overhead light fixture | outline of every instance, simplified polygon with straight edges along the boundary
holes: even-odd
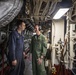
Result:
[[[59,19],[70,9],[68,8],[60,8],[53,18],[54,19]]]

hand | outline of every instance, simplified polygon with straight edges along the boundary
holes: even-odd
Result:
[[[41,60],[42,59],[45,57],[41,56]]]
[[[12,65],[15,66],[17,65],[17,60],[13,60],[15,61],[12,61]]]
[[[23,52],[23,56],[25,57],[25,52]]]
[[[39,66],[42,62],[42,59],[40,58],[37,59]]]
[[[27,55],[24,51],[23,54],[26,59],[27,57]]]

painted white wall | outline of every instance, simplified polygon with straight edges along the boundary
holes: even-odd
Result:
[[[52,25],[52,38],[53,38],[52,42],[53,44],[56,44],[58,41],[61,38],[62,41],[64,41],[64,20],[63,19],[62,20],[55,20],[55,21],[54,20]],[[54,37],[54,38],[53,37]],[[54,41],[53,40],[54,40]]]
[[[55,47],[54,47],[56,43],[57,45],[58,40],[59,42],[60,37],[63,42],[64,40],[64,20],[62,19],[60,20],[53,20],[52,27],[52,43],[53,47],[52,54],[52,65],[57,64],[58,64],[58,63],[55,57]]]

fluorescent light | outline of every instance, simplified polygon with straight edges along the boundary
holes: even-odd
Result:
[[[70,8],[60,8],[53,18],[54,19],[58,19],[62,17],[69,9]]]

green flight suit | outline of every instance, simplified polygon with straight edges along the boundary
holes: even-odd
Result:
[[[32,38],[31,43],[31,47],[32,59],[32,63],[33,75],[46,75],[44,64],[44,60],[43,58],[42,64],[39,65],[37,62],[38,62],[37,59],[40,58],[42,57],[40,56],[45,56],[46,54],[47,48],[47,44],[45,38],[43,34],[38,35],[40,36],[34,35]]]

